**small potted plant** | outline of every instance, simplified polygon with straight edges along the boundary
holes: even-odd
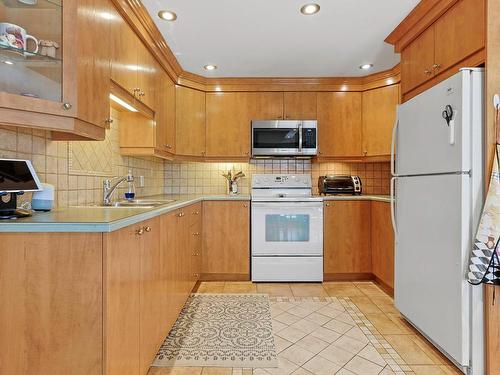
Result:
[[[238,194],[238,186],[237,181],[241,178],[245,177],[245,174],[241,171],[237,172],[229,170],[227,173],[223,173],[222,176],[227,180],[228,184],[228,194],[234,194],[232,195]]]

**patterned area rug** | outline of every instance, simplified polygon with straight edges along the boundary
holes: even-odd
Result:
[[[188,300],[175,324],[158,353],[153,365],[159,367],[185,366],[208,367],[212,366],[223,367],[248,367],[252,368],[265,367],[277,367],[278,363],[273,333],[269,299],[267,295],[193,294]]]

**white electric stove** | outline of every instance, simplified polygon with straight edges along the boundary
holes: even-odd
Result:
[[[252,281],[259,282],[321,282],[323,278],[323,213],[322,198],[312,197],[312,189],[311,176],[307,174],[255,174],[252,178],[252,238]]]

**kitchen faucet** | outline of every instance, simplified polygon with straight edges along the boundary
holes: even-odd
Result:
[[[110,179],[105,179],[103,182],[103,205],[106,206],[110,206],[112,205],[111,200],[112,195],[118,186],[123,182],[129,182],[129,183],[134,181],[134,177],[131,172],[130,170],[127,176],[121,177],[117,177]],[[114,179],[117,182],[112,183]]]

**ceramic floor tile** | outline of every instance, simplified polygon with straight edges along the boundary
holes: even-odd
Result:
[[[334,374],[338,375],[356,375],[356,374],[344,368],[343,368]]]
[[[358,356],[356,356],[344,366],[344,368],[356,374],[361,375],[378,375],[384,367],[378,365],[363,358]]]
[[[279,367],[275,368],[264,368],[265,371],[272,375],[288,375],[292,373],[297,370],[299,366],[283,357],[279,356]]]
[[[365,314],[370,313],[382,313],[382,311],[366,296],[353,296],[355,297],[351,297],[352,302]]]
[[[412,335],[384,335],[384,337],[388,342],[394,349],[403,359],[407,364],[412,365],[431,365],[436,363],[412,340]]]
[[[434,365],[412,365],[411,368],[416,375],[457,375],[464,374],[457,369],[450,366]]]
[[[367,337],[359,327],[355,326],[345,333],[345,336],[349,337],[365,344],[367,344],[369,341]]]
[[[298,317],[303,318],[311,314],[313,311],[310,310],[312,309],[307,309],[300,306],[297,306],[286,311],[289,313],[298,316]]]
[[[330,318],[334,318],[343,313],[343,311],[344,311],[342,306],[330,304],[318,310],[317,311],[317,312]]]
[[[253,369],[249,368],[246,368],[242,370],[242,375],[253,375],[252,372],[253,374]]]
[[[299,321],[291,325],[291,326],[309,334],[310,333],[322,326],[318,324],[313,322],[306,319],[303,319]]]
[[[257,285],[250,282],[226,282],[224,286],[224,293],[250,294],[256,293],[257,291]]]
[[[198,287],[196,291],[196,293],[222,293],[224,292],[224,288],[225,282],[201,282]]]
[[[257,284],[257,291],[260,293],[265,293],[271,295],[269,296],[273,296],[292,297],[293,295],[292,290],[288,284],[269,284],[265,283],[267,284]]]
[[[276,337],[274,337],[276,349],[278,354],[290,346],[294,344],[293,343],[277,335],[274,336]]]
[[[272,322],[273,328],[273,330],[275,333],[280,331],[285,328],[289,326],[288,324],[285,324],[275,319],[274,318]]]
[[[317,354],[295,344],[286,349],[280,353],[280,357],[284,358],[300,366],[301,366],[313,357]]]
[[[293,375],[317,375],[315,374],[314,374],[301,367],[301,368],[298,369],[291,374]]]
[[[332,318],[317,312],[313,312],[313,313],[306,317],[304,318],[315,323],[320,324],[318,325],[323,325],[329,322]]]
[[[308,335],[303,338],[295,344],[299,346],[316,354],[320,352],[324,349],[329,346],[329,343],[311,335]]]
[[[451,364],[448,359],[431,344],[422,336],[419,334],[415,335],[411,335],[411,338],[419,347],[421,349],[437,364],[445,364],[443,365]]]
[[[321,284],[291,284],[291,289],[294,296],[299,297],[309,297],[314,296],[323,297],[328,295]]]
[[[327,359],[320,356],[315,356],[310,360],[302,366],[304,368],[316,375],[329,375],[333,374],[341,368],[341,366],[332,362]]]
[[[243,375],[243,369],[239,368],[233,368],[232,371],[232,375]]]
[[[338,333],[329,329],[322,327],[320,327],[311,333],[311,335],[324,341],[329,343],[330,344],[336,341],[336,340],[342,335]]]
[[[358,288],[351,284],[352,285],[347,285],[343,283],[341,284],[333,284],[325,285],[324,288],[329,296],[336,297],[336,296],[345,297],[364,296],[364,295],[361,290],[358,289]]]
[[[348,351],[338,347],[332,344],[319,353],[319,357],[320,356],[338,365],[343,366],[351,360],[355,356],[356,355]]]
[[[175,368],[167,367],[150,367],[149,372],[148,370],[148,375],[199,375],[203,372],[201,367],[173,367]]]
[[[202,373],[202,375],[232,375],[232,370],[231,368],[211,367],[204,367]]]
[[[393,323],[397,325],[400,330],[405,334],[419,334],[417,330],[409,323],[403,318],[399,312],[395,313],[386,313],[386,315]]]
[[[386,362],[376,349],[375,349],[373,345],[368,345],[362,349],[358,354],[358,356],[359,356],[381,366],[386,366]]]
[[[395,372],[388,366],[386,366],[380,373],[379,375],[395,375]]]
[[[379,332],[382,334],[403,334],[406,332],[402,328],[391,320],[386,314],[382,313],[370,314],[372,313],[365,313],[365,315]]]
[[[277,335],[284,339],[293,343],[297,342],[298,341],[307,335],[307,333],[293,327],[287,327],[282,330],[278,333],[275,335]]]
[[[334,331],[341,334],[345,334],[348,331],[354,326],[337,320],[336,319],[332,319],[331,321],[324,325],[324,327]]]
[[[344,350],[351,352],[351,353],[356,354],[362,350],[366,345],[366,343],[363,343],[359,341],[353,339],[347,336],[343,336],[336,340],[333,344],[333,345]]]
[[[276,321],[286,324],[286,325],[290,325],[299,321],[301,318],[295,315],[293,315],[287,312],[283,312],[283,313],[278,315],[273,319]]]

